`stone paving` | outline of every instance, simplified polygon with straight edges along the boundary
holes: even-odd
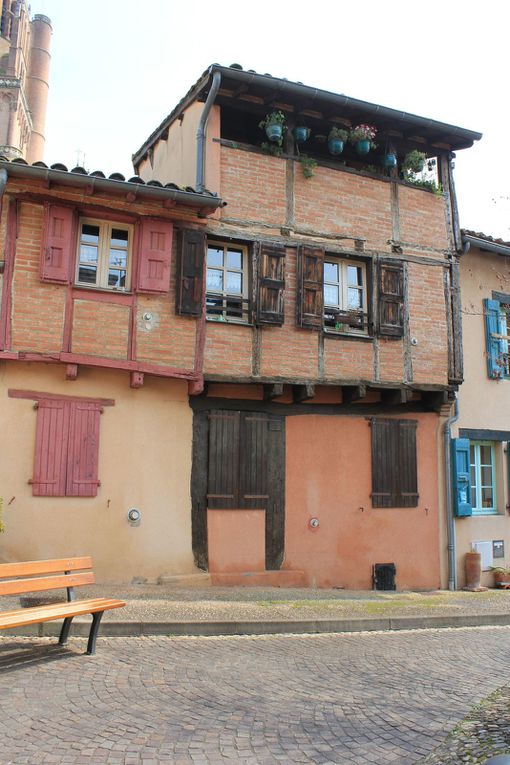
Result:
[[[403,764],[424,761],[472,707],[507,681],[510,626],[423,631],[247,637],[193,637],[99,638],[96,657],[83,656],[84,640],[74,639],[65,650],[48,639],[0,638],[0,761],[2,765],[212,765],[223,763],[262,765],[289,763]]]

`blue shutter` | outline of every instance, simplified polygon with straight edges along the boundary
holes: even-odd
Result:
[[[458,438],[451,441],[452,478],[453,502],[453,507],[455,516],[460,517],[472,516],[471,493],[470,468],[470,444],[469,439]]]
[[[484,299],[483,303],[484,309],[486,336],[486,351],[488,376],[492,379],[500,379],[504,373],[504,368],[501,362],[501,341],[492,335],[500,333],[500,323],[499,319],[500,311],[500,302],[495,300]]]

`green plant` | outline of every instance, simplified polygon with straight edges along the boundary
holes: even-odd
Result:
[[[492,566],[488,569],[494,573],[499,573],[507,575],[510,575],[510,565],[508,566]]]
[[[349,141],[354,145],[360,141],[369,141],[371,149],[375,149],[376,145],[373,140],[377,133],[377,129],[373,126],[366,124],[360,124],[349,131]]]
[[[328,134],[328,140],[335,139],[341,140],[345,143],[350,135],[347,130],[333,126],[330,130]]]
[[[264,129],[267,125],[274,124],[281,124],[285,130],[285,126],[286,120],[284,113],[279,110],[274,110],[266,115],[266,116],[259,124],[259,128]]]
[[[426,157],[426,154],[417,150],[413,150],[407,153],[402,164],[402,171],[405,173],[419,173],[423,171],[425,161]]]
[[[265,118],[259,124],[259,128],[264,129],[268,126],[276,124],[281,125],[282,129],[281,136],[275,140],[271,140],[270,142],[262,142],[261,147],[264,152],[276,157],[282,156],[283,148],[283,139],[286,128],[285,122],[286,120],[285,115],[278,109],[267,114]]]
[[[283,148],[281,144],[283,142],[280,141],[276,142],[264,142],[261,144],[261,148],[264,153],[269,154],[276,157],[280,157],[283,152]]]
[[[314,175],[314,171],[317,166],[316,160],[304,154],[300,155],[300,160],[303,176],[306,178],[310,178]]]

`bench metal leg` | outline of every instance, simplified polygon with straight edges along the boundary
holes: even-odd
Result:
[[[68,617],[64,619],[59,638],[59,645],[64,646],[67,644],[68,639],[72,621],[74,617]]]
[[[104,612],[102,610],[101,612],[92,613],[92,623],[89,635],[87,648],[86,655],[92,655],[95,653],[95,649],[97,637],[101,620]]]

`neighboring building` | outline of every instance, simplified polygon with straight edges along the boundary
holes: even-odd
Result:
[[[458,420],[452,428],[454,437],[452,453],[454,470],[457,474],[457,482],[454,486],[454,502],[457,562],[457,585],[464,586],[464,554],[475,548],[482,553],[482,566],[485,571],[491,566],[510,565],[509,466],[510,419],[509,400],[510,369],[509,354],[510,326],[510,243],[471,231],[463,231],[464,252],[460,266],[465,380],[458,395]],[[482,584],[492,585],[491,573],[483,573]]]
[[[3,0],[2,5],[0,25],[0,155],[11,159],[22,156],[30,163],[44,160],[45,127],[49,80],[51,31],[51,22],[46,16],[36,15],[30,21],[30,9],[25,0]]]
[[[481,138],[477,133],[264,75],[213,65],[134,156],[135,169],[145,182],[101,181],[76,172],[0,163],[10,176],[4,196],[2,224],[7,243],[3,291],[3,389],[3,416],[13,437],[1,482],[5,502],[2,553],[7,559],[92,553],[104,579],[211,571],[217,583],[290,583],[357,588],[379,587],[432,588],[447,584],[447,549],[443,467],[443,428],[462,374],[458,273],[461,247],[451,169],[452,153]],[[379,148],[365,157],[347,145],[339,158],[328,154],[327,135],[332,126],[349,128],[360,123],[376,125]],[[259,122],[273,109],[284,111],[289,128],[280,157],[264,153]],[[382,167],[387,154],[394,154],[400,169],[408,152],[418,149],[426,155],[442,191],[434,194],[432,180]],[[312,130],[305,149],[318,163],[312,178],[303,177],[292,129],[300,121]],[[168,239],[170,221],[179,232],[172,257],[151,256]],[[138,526],[130,526],[125,516],[131,507],[143,513]],[[154,179],[187,188],[170,192],[154,186]],[[101,418],[101,446],[97,463],[97,433]]]

